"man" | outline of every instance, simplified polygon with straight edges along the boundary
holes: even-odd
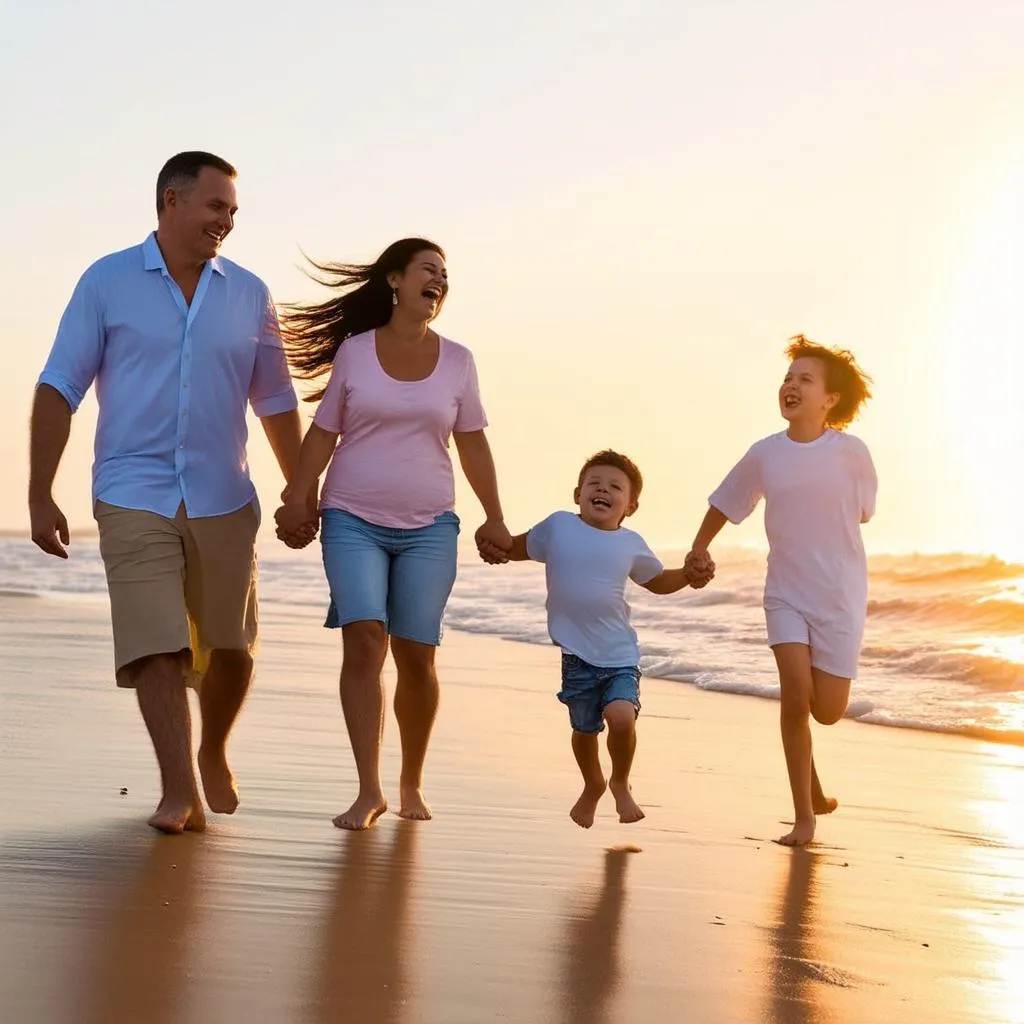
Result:
[[[111,605],[117,684],[134,689],[161,768],[162,798],[148,824],[168,834],[205,828],[193,764],[187,683],[199,686],[202,732],[198,763],[208,806],[215,812],[234,813],[239,797],[226,757],[226,740],[249,689],[257,627],[254,550],[260,510],[246,462],[247,402],[259,417],[287,482],[297,465],[302,426],[268,288],[256,276],[217,254],[237,212],[233,166],[208,152],[184,152],[170,158],[157,177],[158,228],[140,245],[102,258],[83,274],[65,312],[35,394],[31,426],[29,505],[33,541],[47,554],[67,558],[68,523],[52,497],[53,481],[70,432],[71,417],[95,380],[99,409],[93,470],[93,500]]]

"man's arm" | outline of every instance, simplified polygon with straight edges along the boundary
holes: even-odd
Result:
[[[32,540],[44,552],[65,559],[69,556],[64,546],[70,543],[67,520],[53,499],[52,490],[57,470],[70,435],[72,412],[70,405],[61,393],[47,384],[40,384],[36,390],[32,408],[30,430],[30,474],[28,498]]]

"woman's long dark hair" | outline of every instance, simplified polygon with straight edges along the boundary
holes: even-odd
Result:
[[[390,244],[371,265],[309,262],[320,273],[310,275],[322,285],[342,293],[319,304],[291,304],[283,307],[281,317],[282,336],[287,357],[294,377],[304,380],[316,380],[329,370],[341,344],[348,338],[386,325],[392,316],[394,295],[386,277],[391,273],[404,271],[418,252],[433,251],[445,260],[444,250],[434,242],[421,238],[406,238]],[[326,387],[319,387],[305,399],[317,402],[323,395]]]

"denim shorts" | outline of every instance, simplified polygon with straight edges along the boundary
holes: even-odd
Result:
[[[594,666],[575,655],[563,651],[562,656],[562,689],[557,695],[558,699],[568,706],[571,726],[575,732],[598,734],[604,730],[603,710],[612,702],[619,700],[629,701],[633,705],[636,715],[640,714],[639,685],[641,673],[637,666],[613,667],[607,668]]]
[[[442,618],[456,575],[459,520],[454,512],[443,512],[430,524],[421,528],[403,529],[377,526],[342,510],[327,508],[321,512],[321,539],[323,559],[331,597],[325,627],[336,628],[360,621],[381,621],[392,636],[432,646],[440,644]]]

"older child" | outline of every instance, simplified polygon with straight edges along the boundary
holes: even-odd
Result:
[[[638,534],[622,527],[623,520],[637,510],[643,478],[632,460],[608,449],[589,458],[580,472],[573,498],[580,512],[557,511],[513,541],[510,560],[536,560],[546,564],[548,629],[552,640],[562,649],[562,686],[557,698],[568,707],[572,732],[572,748],[584,781],[584,790],[569,814],[584,829],[592,826],[597,806],[607,787],[612,791],[621,823],[642,820],[644,813],[631,794],[629,775],[636,746],[635,723],[639,713],[639,649],[625,592],[628,578],[656,594],[671,594],[690,584],[701,587],[713,576],[714,567],[709,558],[686,569],[666,569]],[[612,764],[611,779],[606,781],[600,762],[598,736],[608,724],[608,749]]]
[[[781,731],[795,813],[794,828],[778,840],[784,845],[805,845],[814,838],[817,814],[830,813],[838,804],[824,795],[814,765],[809,717],[825,725],[836,723],[845,713],[862,643],[867,604],[867,566],[860,528],[875,511],[877,478],[870,454],[862,440],[842,432],[870,396],[870,382],[850,353],[814,344],[801,335],[793,338],[785,352],[791,362],[779,392],[779,407],[788,429],[756,442],[710,497],[710,507],[694,541],[687,563],[701,564],[707,556],[709,545],[727,521],[741,523],[765,498],[765,528],[770,548],[764,597],[768,641],[776,659],[781,687]]]

